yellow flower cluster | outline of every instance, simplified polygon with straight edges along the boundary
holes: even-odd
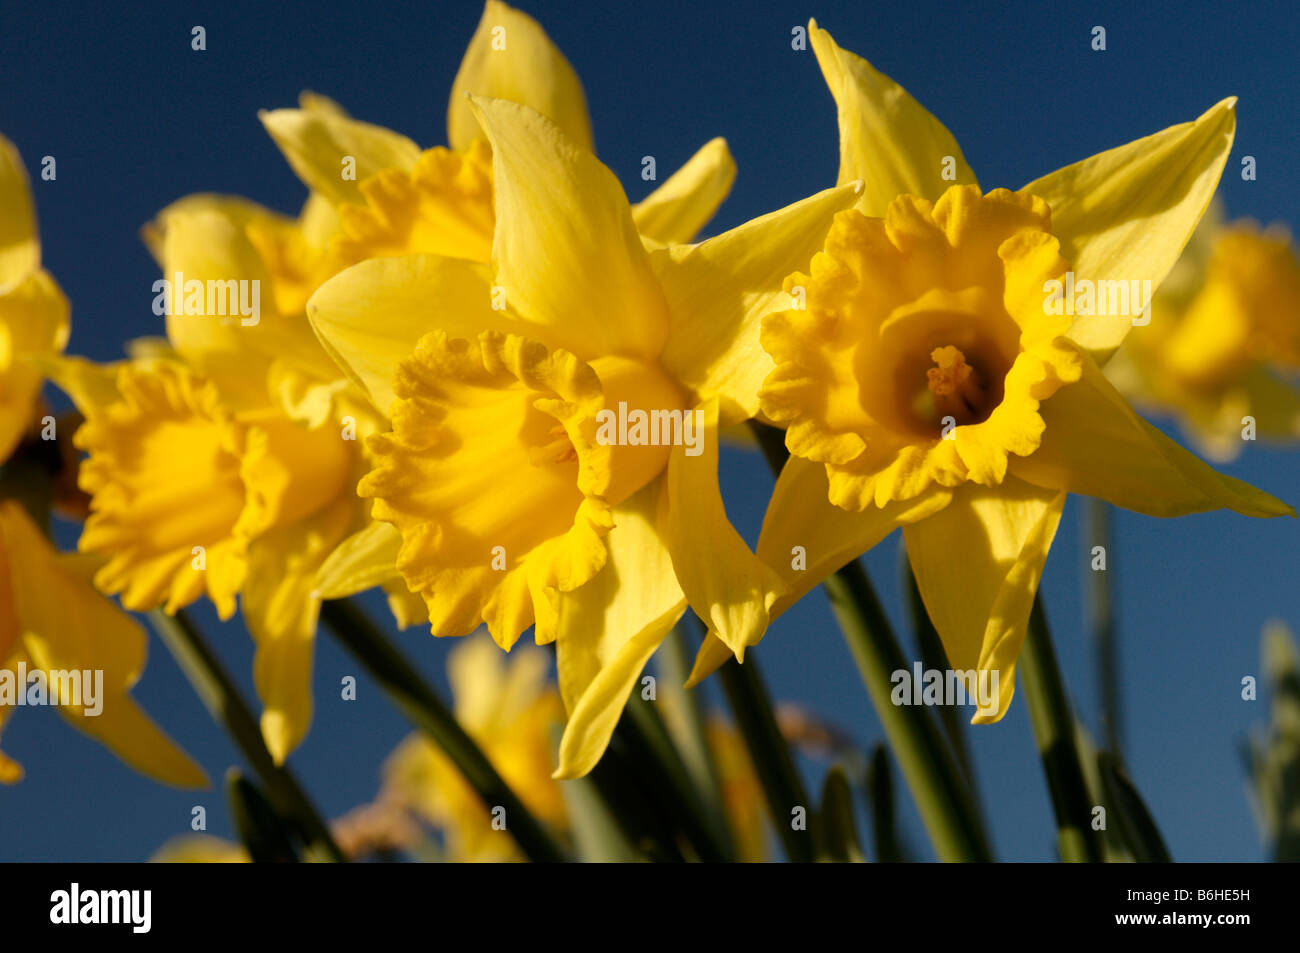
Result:
[[[579,778],[595,767],[648,660],[689,607],[708,625],[691,684],[759,642],[776,615],[900,526],[923,601],[953,667],[998,674],[994,722],[1007,712],[1033,597],[1068,493],[1084,494],[1145,514],[1167,517],[1221,508],[1260,518],[1294,513],[1285,502],[1215,471],[1142,419],[1102,370],[1123,344],[1154,402],[1190,411],[1197,427],[1275,406],[1278,384],[1261,375],[1300,365],[1300,271],[1282,240],[1239,229],[1218,233],[1196,289],[1175,302],[1158,297],[1149,330],[1135,308],[1055,307],[1050,287],[1161,287],[1215,193],[1235,130],[1234,102],[1012,189],[982,189],[949,131],[903,89],[811,22],[808,35],[839,112],[840,168],[836,185],[700,242],[693,241],[727,194],[736,169],[724,142],[713,140],[643,202],[631,205],[615,175],[595,156],[583,88],[569,64],[531,17],[490,0],[451,89],[446,145],[425,149],[314,94],[260,119],[310,194],[296,219],[231,196],[191,195],[164,209],[143,234],[163,273],[167,339],[133,342],[126,360],[105,367],[58,355],[67,336],[67,304],[42,270],[15,151],[0,152],[7,211],[0,239],[0,455],[18,444],[44,370],[83,413],[81,485],[92,501],[79,548],[96,559],[95,584],[129,609],[177,611],[206,595],[224,618],[240,610],[257,645],[255,675],[267,748],[281,762],[308,734],[314,633],[322,600],[383,586],[399,624],[426,623],[435,636],[492,635],[452,659],[459,716],[540,818],[562,826],[564,806],[550,777]],[[754,550],[728,522],[718,478],[719,429],[752,420],[784,429],[788,452]],[[6,547],[41,546],[17,508],[0,507],[0,594],[16,578],[0,612],[0,655],[54,665],[54,631],[43,629],[31,573],[73,587],[57,559],[5,559]],[[390,780],[429,821],[481,833],[485,825],[450,821],[485,808],[428,742],[410,741],[391,763]],[[130,761],[180,784],[193,773],[142,717],[120,709],[100,733]],[[117,616],[93,628],[112,649],[121,694],[140,671],[139,635]],[[504,671],[495,655],[531,628],[538,644],[555,643],[559,694],[544,690],[537,656]],[[501,848],[466,834],[453,851],[474,859]],[[550,761],[549,722],[564,726],[557,762]],[[1295,394],[1288,419],[1265,430],[1295,436]],[[63,620],[59,632],[89,631],[89,624]]]

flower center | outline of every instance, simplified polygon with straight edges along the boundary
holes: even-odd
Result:
[[[960,425],[978,422],[986,418],[993,408],[988,405],[988,393],[975,369],[967,363],[964,353],[954,346],[949,345],[933,349],[930,356],[935,365],[926,372],[928,388],[934,402],[936,412],[942,417],[951,417]]]
[[[557,465],[578,462],[578,454],[563,424],[556,424],[547,431],[547,442],[530,450],[530,458],[534,465],[544,465],[548,464]]]

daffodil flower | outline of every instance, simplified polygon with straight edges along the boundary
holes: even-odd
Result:
[[[456,719],[536,818],[557,830],[567,829],[568,821],[559,784],[550,777],[554,768],[552,730],[563,723],[564,713],[559,695],[547,679],[549,661],[544,653],[535,649],[512,654],[508,661],[489,637],[475,637],[454,648],[446,660]],[[512,839],[494,828],[490,811],[449,758],[424,735],[414,734],[403,741],[384,763],[381,802],[398,804],[443,832],[445,860],[455,862],[519,861],[523,859]]]
[[[166,281],[245,282],[260,289],[260,312],[255,321],[175,308],[166,317],[167,342],[163,349],[219,390],[222,407],[243,417],[267,415],[270,401],[314,435],[301,437],[310,454],[274,463],[307,479],[314,468],[321,476],[304,498],[319,502],[317,488],[333,487],[357,519],[349,524],[335,503],[317,509],[318,517],[246,544],[260,527],[251,515],[230,521],[239,494],[230,495],[221,530],[220,570],[201,580],[185,568],[169,583],[191,589],[205,584],[224,612],[233,611],[234,591],[243,587],[243,613],[259,648],[256,664],[268,744],[278,759],[297,744],[309,725],[312,636],[321,598],[339,598],[380,584],[401,627],[424,619],[424,603],[411,595],[393,567],[394,535],[367,523],[368,507],[351,493],[356,481],[335,482],[340,463],[323,434],[347,434],[355,448],[386,422],[339,372],[304,317],[304,301],[332,274],[365,258],[432,252],[482,261],[489,259],[494,222],[490,151],[468,107],[465,90],[505,96],[540,108],[583,144],[592,142],[585,97],[572,67],[533,18],[494,0],[488,4],[455,78],[447,118],[448,147],[423,151],[404,135],[356,120],[323,95],[303,94],[299,108],[264,112],[263,123],[311,194],[298,217],[285,217],[244,199],[194,194],[166,208],[143,233]],[[731,187],[736,168],[722,139],[714,139],[660,186],[633,213],[644,242],[654,245],[689,238],[710,218]],[[194,472],[193,493],[221,493]],[[183,546],[167,550],[170,563],[182,567]],[[290,443],[270,440],[267,452],[273,456]],[[377,549],[390,555],[384,563],[368,559]],[[177,533],[196,529],[177,517]],[[247,558],[260,564],[247,572]]]
[[[483,622],[504,649],[532,625],[539,644],[557,640],[560,689],[569,714],[557,772],[564,777],[581,776],[600,758],[642,666],[690,602],[724,643],[740,655],[766,624],[765,594],[778,584],[726,520],[717,482],[717,426],[753,415],[762,374],[756,320],[782,300],[779,277],[793,262],[806,261],[821,240],[832,214],[854,202],[856,186],[832,189],[699,244],[645,248],[623,190],[611,172],[551,121],[523,105],[478,97],[472,99],[492,148],[496,218],[492,272],[467,260],[425,255],[363,262],[327,282],[308,303],[308,315],[324,343],[393,422],[393,430],[369,441],[378,464],[358,489],[375,503],[372,515],[397,527],[401,541],[388,554],[412,591],[423,595],[434,635],[466,635]],[[611,420],[631,409],[681,423],[677,440],[614,439]],[[698,427],[693,449],[684,438],[686,426]]]
[[[1225,100],[1197,119],[1069,166],[1015,191],[981,192],[952,135],[897,84],[836,43],[812,22],[809,35],[839,110],[842,180],[863,179],[866,187],[857,208],[839,214],[809,272],[786,280],[796,306],[763,319],[762,342],[773,363],[760,393],[763,414],[785,428],[790,459],[778,479],[757,550],[780,574],[789,591],[776,597],[774,614],[900,526],[923,600],[954,668],[997,675],[997,704],[975,714],[976,723],[1000,720],[1013,696],[1015,667],[1037,585],[1068,492],[1090,495],[1144,514],[1170,516],[1222,508],[1260,517],[1293,513],[1290,507],[1255,488],[1217,473],[1138,417],[1098,369],[1141,316],[1134,311],[1065,314],[1060,290],[1072,282],[1160,283],[1182,250],[1215,189],[1232,141],[1235,101]],[[699,678],[730,653],[716,639],[704,646],[694,674]]]
[[[18,501],[0,499],[0,670],[14,691],[27,693],[29,687],[20,672],[41,673],[59,710],[82,732],[101,741],[135,769],[172,785],[192,787],[206,785],[206,776],[139,708],[129,693],[143,670],[147,641],[138,625],[92,587],[89,578],[97,563],[84,557],[58,553]],[[43,380],[42,365],[62,352],[69,333],[69,304],[54,280],[41,266],[39,236],[27,176],[15,146],[0,135],[0,288],[0,466],[12,454],[35,415]],[[55,697],[64,683],[54,672],[102,673],[102,696],[86,706],[87,698]],[[13,783],[22,777],[20,765],[0,753],[0,783]],[[0,728],[13,711],[7,703],[0,705]]]
[[[1250,439],[1292,443],[1300,438],[1300,387],[1295,386],[1300,372],[1300,261],[1285,232],[1278,228],[1263,230],[1247,220],[1226,226],[1208,214],[1173,272],[1153,299],[1150,324],[1136,328],[1106,369],[1107,377],[1143,410],[1173,416],[1204,454],[1221,461],[1236,458]]]
[[[307,427],[267,401],[262,407],[232,410],[217,380],[205,377],[175,355],[141,357],[102,367],[71,357],[53,365],[51,374],[73,399],[86,420],[73,439],[89,455],[80,467],[79,484],[91,499],[79,549],[106,557],[94,580],[102,592],[119,595],[126,608],[143,611],[159,607],[173,614],[206,594],[224,620],[235,613],[237,595],[258,648],[254,681],[266,707],[261,724],[269,750],[280,761],[303,739],[311,718],[310,672],[319,600],[314,594],[315,573],[329,552],[365,519],[350,490],[365,466],[360,450],[331,426]]]
[[[208,314],[167,316],[168,336],[174,348],[207,374],[235,371],[252,387],[254,401],[263,397],[262,377],[270,372],[272,389],[291,412],[317,421],[330,414],[339,370],[327,357],[303,316],[303,304],[319,284],[348,265],[370,258],[429,253],[489,262],[494,228],[490,148],[470,111],[467,92],[521,101],[553,119],[576,143],[592,149],[590,122],[582,86],[571,66],[534,19],[496,0],[489,0],[453,82],[447,117],[448,146],[423,149],[401,133],[354,119],[327,97],[304,92],[299,108],[263,111],[261,121],[311,195],[298,218],[288,218],[244,199],[204,194],[189,196],[164,209],[144,234],[167,279],[179,273],[187,280],[257,280],[264,289],[261,320],[254,326],[212,319]],[[735,165],[723,139],[713,139],[635,208],[634,217],[645,242],[655,245],[689,240],[711,217],[734,181]]]
[[[10,456],[31,424],[37,405],[43,378],[36,360],[61,353],[69,336],[69,305],[54,279],[41,266],[39,238],[28,180],[16,147],[0,135],[0,208],[5,209],[0,221],[0,464]]]

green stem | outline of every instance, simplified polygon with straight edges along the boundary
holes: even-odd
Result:
[[[534,862],[564,862],[567,857],[500,776],[491,763],[411,665],[362,611],[348,599],[323,602],[321,617],[340,642],[378,682],[405,717],[424,732],[446,753],[486,805],[505,807],[508,829],[527,857]]]
[[[1036,596],[1030,618],[1026,640],[1020,656],[1020,670],[1038,748],[1042,760],[1057,824],[1060,855],[1066,862],[1099,862],[1103,860],[1102,845],[1091,825],[1091,812],[1086,783],[1077,745],[1073,719],[1051,639],[1049,627],[1040,597]]]
[[[257,720],[240,695],[233,681],[193,623],[183,611],[170,616],[158,609],[148,614],[152,624],[215,721],[227,731],[265,786],[270,800],[284,817],[293,821],[310,857],[316,860],[340,862],[346,859],[334,841],[328,828],[288,768],[277,764],[267,749]]]
[[[834,612],[939,858],[945,861],[988,861],[992,855],[967,785],[934,718],[924,707],[895,705],[891,699],[893,673],[910,668],[864,568],[855,559],[828,578],[824,584]],[[781,431],[751,422],[752,428],[774,473],[779,474],[787,457]]]
[[[939,636],[926,610],[909,560],[904,552],[903,584],[907,591],[913,625],[923,665],[926,669],[943,669],[946,665],[946,654]],[[964,777],[972,798],[977,803],[974,768],[966,743],[963,721],[958,707],[945,705],[938,709],[941,725]]]
[[[1116,633],[1110,561],[1113,556],[1111,542],[1110,503],[1089,497],[1085,502],[1087,529],[1093,547],[1103,547],[1106,564],[1102,569],[1094,569],[1089,558],[1088,588],[1091,611],[1090,618],[1098,665],[1102,727],[1108,750],[1122,762],[1122,730]]]
[[[815,858],[815,840],[810,829],[815,820],[815,811],[800,778],[789,748],[778,726],[758,668],[754,649],[750,647],[743,665],[731,659],[718,669],[718,675],[736,719],[737,726],[745,740],[761,784],[773,823],[784,845],[788,858],[794,862],[812,862]],[[803,808],[805,830],[796,830],[792,823],[795,808]]]
[[[925,708],[892,703],[892,674],[909,668],[864,568],[856,559],[827,579],[825,587],[842,630],[939,858],[944,861],[988,861],[992,857],[965,781],[934,719]]]
[[[683,689],[691,670],[691,653],[684,625],[680,623],[672,629],[661,650],[660,658],[661,672],[672,693],[673,709],[668,713],[680,716],[669,721],[668,728],[676,729],[678,749],[697,790],[701,791],[714,828],[732,853],[734,847],[724,808],[722,786],[715,757],[708,737],[707,718],[702,705],[700,692]]]
[[[632,747],[637,760],[654,766],[648,781],[651,788],[662,797],[663,806],[673,815],[703,862],[725,862],[733,859],[726,837],[713,826],[713,819],[657,711],[651,704],[634,693],[625,708],[623,721],[620,725],[624,738]]]

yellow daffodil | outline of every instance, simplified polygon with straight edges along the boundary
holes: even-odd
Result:
[[[547,680],[548,658],[538,650],[525,650],[507,659],[488,637],[470,639],[449,652],[447,666],[457,720],[536,819],[560,831],[568,827],[560,786],[552,777],[552,731],[564,721],[564,710],[559,696]],[[405,740],[385,763],[382,802],[397,802],[444,833],[445,859],[455,862],[515,861],[523,859],[513,840],[496,825],[489,809],[442,750],[418,733]]]
[[[69,306],[57,283],[41,266],[40,243],[28,180],[20,157],[14,145],[0,135],[0,266],[0,464],[10,456],[28,429],[37,407],[43,377],[37,363],[30,359],[56,355],[63,350],[69,335]]]
[[[1286,234],[1280,229],[1262,230],[1248,220],[1224,226],[1208,215],[1173,272],[1154,298],[1150,324],[1135,329],[1105,371],[1118,388],[1143,409],[1173,416],[1204,453],[1218,460],[1233,460],[1251,438],[1290,443],[1300,439],[1300,389],[1295,385],[1300,371],[1300,261]]]
[[[270,371],[273,389],[291,410],[320,420],[339,385],[337,366],[326,357],[303,315],[304,302],[320,283],[346,266],[370,258],[432,253],[488,263],[494,228],[490,148],[470,110],[466,93],[497,96],[529,105],[555,120],[578,144],[590,149],[592,141],[585,97],[575,72],[535,20],[501,2],[489,0],[453,83],[447,118],[449,146],[424,150],[399,133],[349,117],[339,105],[322,96],[304,92],[298,109],[276,109],[260,114],[265,127],[311,194],[299,217],[290,219],[242,198],[197,194],[170,205],[144,233],[165,274],[200,280],[258,279],[264,289],[261,320],[253,326],[237,321],[214,322],[208,314],[168,315],[168,336],[176,350],[205,372],[231,370],[248,383],[254,400],[262,399],[262,377]],[[728,192],[736,169],[723,139],[714,139],[634,209],[634,217],[646,243],[655,244],[688,240],[706,223]]]
[[[177,611],[207,594],[223,619],[235,613],[237,595],[258,648],[254,680],[266,708],[261,723],[270,752],[281,761],[305,735],[311,716],[310,672],[319,599],[314,593],[315,573],[329,552],[365,519],[350,491],[364,465],[358,445],[328,423],[312,428],[271,403],[234,410],[220,384],[173,355],[140,357],[106,368],[67,358],[52,371],[86,418],[74,440],[88,455],[80,470],[80,487],[90,495],[90,511],[78,547],[107,559],[94,577],[96,585],[131,609]]]
[[[531,625],[538,642],[558,641],[560,687],[569,715],[558,770],[563,777],[585,774],[602,754],[637,675],[689,600],[725,644],[740,654],[767,622],[763,594],[776,584],[726,520],[717,482],[717,426],[753,415],[761,376],[756,320],[782,300],[779,275],[818,247],[833,213],[853,203],[855,186],[830,190],[701,243],[645,248],[619,181],[593,155],[538,112],[501,99],[472,98],[492,149],[496,227],[492,270],[463,259],[425,255],[367,261],[330,280],[308,302],[308,313],[323,342],[393,421],[393,430],[369,441],[379,463],[358,489],[375,503],[372,516],[395,525],[401,538],[388,552],[411,590],[424,596],[434,635],[465,635],[483,622],[506,649]],[[653,437],[646,425],[652,414],[662,432]]]
[[[977,723],[1000,720],[1013,696],[1015,667],[1039,577],[1068,492],[1087,494],[1148,515],[1170,516],[1221,508],[1261,517],[1292,513],[1291,508],[1259,490],[1217,473],[1138,417],[1098,369],[1140,316],[1138,308],[1086,308],[1082,288],[1107,281],[1156,288],[1177,259],[1214,191],[1233,138],[1235,102],[1226,99],[1199,118],[1059,170],[1016,191],[980,191],[952,135],[906,92],[811,23],[809,35],[839,110],[842,180],[866,181],[858,208],[839,214],[809,272],[786,280],[796,306],[763,319],[762,342],[772,362],[761,393],[762,412],[785,429],[791,458],[779,477],[757,549],[787,584],[772,608],[775,613],[900,526],[923,599],[954,668],[997,675],[997,708],[976,713]],[[730,654],[713,638],[697,659],[697,678]],[[1075,286],[1071,315],[1060,292]]]
[[[23,506],[14,500],[0,499],[0,728],[19,703],[32,696],[32,686],[45,685],[44,701],[55,705],[82,732],[102,742],[134,768],[175,786],[203,786],[206,776],[138,707],[129,693],[143,669],[147,642],[141,627],[95,591],[88,578],[96,562],[57,552]],[[69,305],[54,279],[40,266],[40,247],[29,183],[16,148],[0,135],[0,309],[0,467],[16,448],[38,411],[43,364],[63,351],[69,332]],[[0,752],[0,782],[11,783],[22,777],[22,768]],[[77,673],[78,687],[71,697],[64,696],[68,673]]]
[[[371,258],[432,251],[487,262],[494,224],[490,150],[469,111],[466,90],[516,97],[543,110],[583,143],[591,144],[585,97],[570,66],[533,19],[494,0],[488,4],[453,85],[447,126],[451,148],[421,149],[398,133],[352,119],[335,102],[306,92],[299,108],[263,113],[263,123],[312,194],[297,219],[283,216],[244,199],[213,195],[190,195],[163,210],[143,234],[178,302],[189,285],[256,289],[258,315],[214,312],[205,299],[194,307],[168,308],[166,355],[179,357],[188,370],[170,370],[152,384],[129,385],[113,421],[98,413],[85,438],[102,462],[91,466],[102,496],[86,545],[115,555],[101,581],[133,605],[153,604],[166,590],[172,610],[205,590],[226,616],[242,590],[244,615],[258,644],[257,683],[267,711],[262,723],[272,753],[282,759],[303,738],[310,720],[310,661],[319,600],[383,585],[400,626],[423,619],[424,604],[408,592],[388,557],[386,568],[358,567],[358,560],[393,540],[367,525],[368,505],[354,497],[355,478],[343,479],[365,437],[383,422],[323,350],[304,315],[304,302],[320,283],[346,265]],[[712,214],[730,187],[735,167],[722,140],[714,140],[640,205],[636,217],[648,244],[690,237]],[[108,507],[126,485],[155,479],[170,457],[129,459],[132,444],[114,454],[109,447],[131,437],[126,417],[147,428],[156,397],[166,405],[167,433],[150,430],[149,443],[187,454],[167,482],[177,509],[154,513],[150,534],[170,534],[143,545],[124,531],[142,527],[139,509]],[[259,472],[278,482],[272,493],[291,503],[272,516],[260,508]],[[209,561],[204,575],[190,570],[193,547],[204,546]],[[248,443],[242,429],[252,424],[267,435]],[[192,507],[184,501],[209,497],[213,505]],[[261,468],[249,465],[250,453],[264,459]],[[357,441],[343,449],[339,434]]]

